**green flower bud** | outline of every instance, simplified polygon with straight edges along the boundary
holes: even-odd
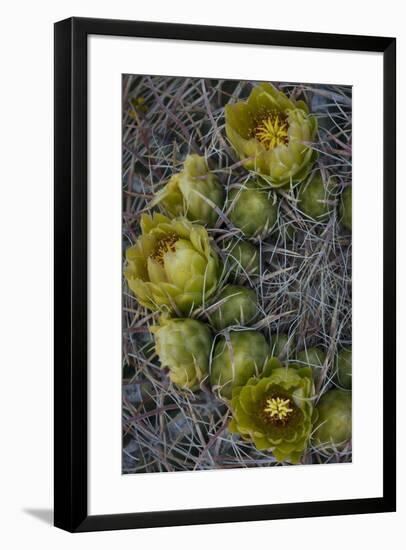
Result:
[[[226,261],[225,263],[227,271],[231,271],[235,276],[243,275],[247,276],[254,275],[258,275],[260,271],[260,254],[258,248],[246,241],[241,239],[232,239],[228,242],[227,246],[223,251],[226,256]]]
[[[214,349],[211,367],[211,384],[213,389],[218,392],[219,396],[224,399],[230,399],[232,394],[232,388],[245,384],[250,377],[260,375],[269,356],[269,347],[263,335],[259,332],[251,330],[252,331],[236,331],[230,332],[229,337],[221,336],[216,343]]]
[[[287,334],[280,333],[280,334],[271,335],[271,356],[280,358],[284,358],[288,357],[291,344],[291,340]]]
[[[323,350],[318,347],[312,347],[301,351],[297,353],[296,358],[297,362],[302,366],[307,366],[312,368],[314,381],[318,381],[321,371],[326,359],[326,354]]]
[[[159,191],[151,203],[151,207],[161,203],[167,214],[174,217],[181,216],[185,216],[190,220],[205,224],[211,227],[215,225],[218,217],[215,207],[222,208],[224,200],[224,191],[222,186],[215,175],[209,171],[205,158],[195,154],[192,154],[187,157],[184,163],[183,171],[172,176],[164,188]]]
[[[331,179],[326,186],[319,171],[307,182],[301,185],[298,195],[298,206],[301,211],[311,218],[317,221],[325,219],[333,210],[333,206],[327,201],[331,201],[329,190],[333,188],[333,183]]]
[[[229,218],[235,227],[239,228],[245,236],[251,237],[268,233],[273,227],[277,218],[277,206],[273,201],[266,190],[260,188],[252,182],[237,189],[232,189],[229,194],[229,205],[230,209],[228,213]]]
[[[324,452],[332,452],[343,449],[350,439],[352,431],[352,399],[351,392],[338,389],[333,389],[324,394],[321,398],[316,408],[318,417],[313,429],[314,443]]]
[[[308,114],[308,106],[302,101],[295,101],[288,98],[283,92],[279,91],[269,83],[263,83],[254,87],[247,101],[239,101],[225,106],[225,130],[229,140],[242,161],[246,169],[255,171],[272,187],[280,187],[290,183],[303,180],[307,175],[317,157],[317,152],[311,148],[311,143],[315,138],[317,131],[317,121],[315,117]]]
[[[132,107],[133,108],[128,111],[129,116],[137,121],[139,113],[145,113],[148,111],[148,107],[145,103],[145,98],[143,97],[133,97],[130,101],[130,103]]]
[[[340,386],[346,389],[351,389],[352,385],[352,348],[347,348],[340,351],[337,357],[336,363],[337,375],[338,382]]]
[[[341,222],[344,226],[346,228],[351,231],[352,229],[352,186],[347,186],[344,190],[341,197],[340,210]]]
[[[184,218],[171,220],[160,214],[148,215],[144,214],[140,217],[142,234],[134,245],[126,250],[127,263],[124,273],[129,287],[137,298],[140,304],[152,310],[189,314],[192,310],[202,305],[205,299],[212,295],[217,288],[219,273],[218,259],[210,245],[208,233],[204,227],[190,222]]]
[[[200,384],[209,375],[209,361],[212,344],[212,336],[209,327],[205,324],[199,321],[191,319],[173,319],[161,318],[159,326],[153,326],[150,330],[155,336],[156,348],[162,367],[168,367],[170,380],[182,388],[187,388],[193,391],[199,388]]]
[[[242,438],[253,443],[258,450],[270,450],[278,461],[288,461],[292,463],[298,463],[309,442],[312,425],[314,386],[310,368],[282,367],[278,361],[272,358],[272,365],[264,378],[250,378],[245,385],[234,388],[232,393],[231,408],[233,417],[229,425],[229,431],[240,434]]]
[[[215,309],[211,316],[211,322],[216,329],[220,330],[233,325],[240,325],[247,326],[254,321],[258,313],[257,304],[257,297],[255,291],[245,287],[234,285],[227,285],[221,292],[217,298],[214,305]]]

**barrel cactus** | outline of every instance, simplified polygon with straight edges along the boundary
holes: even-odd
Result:
[[[352,397],[351,392],[338,389],[332,389],[327,392],[321,397],[316,409],[317,415],[317,420],[314,426],[313,433],[313,439],[316,446],[323,452],[329,453],[341,450],[345,447],[351,438],[352,430]]]
[[[190,318],[182,319],[178,318],[174,319],[161,317],[160,324],[153,326],[150,330],[154,334],[156,351],[162,366],[169,368],[169,376],[172,382],[182,388],[186,388],[194,391],[198,389],[201,383],[209,374],[209,361],[212,344],[212,334],[207,324]]]
[[[258,311],[256,292],[252,289],[237,285],[227,285],[216,298],[216,303],[214,311],[211,316],[211,322],[216,329],[220,330],[233,325],[249,326],[256,318]]]
[[[246,185],[231,189],[228,196],[228,212],[229,218],[235,227],[239,228],[245,236],[250,237],[267,234],[274,227],[277,217],[278,207],[273,198],[266,189],[261,188],[254,181],[250,181]]]
[[[229,335],[225,335],[218,338],[214,348],[211,369],[211,381],[212,387],[222,399],[230,400],[233,388],[245,384],[251,376],[260,376],[269,357],[269,346],[262,333],[252,330],[247,331],[231,331]]]

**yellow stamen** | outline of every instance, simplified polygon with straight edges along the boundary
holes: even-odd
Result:
[[[133,108],[129,110],[129,116],[134,119],[138,119],[138,113],[144,113],[148,110],[146,105],[145,104],[145,98],[141,97],[131,98],[130,103]]]
[[[169,235],[169,236],[160,240],[154,252],[150,255],[152,259],[158,262],[162,267],[164,264],[164,255],[168,252],[175,250],[175,245],[179,238],[177,235]]]
[[[278,115],[264,117],[261,121],[255,128],[253,132],[256,139],[258,139],[267,149],[271,149],[288,141],[288,123]]]
[[[290,399],[283,399],[279,397],[274,398],[266,399],[266,407],[264,408],[264,412],[269,414],[272,419],[281,420],[285,420],[294,409],[290,408],[289,409]]]

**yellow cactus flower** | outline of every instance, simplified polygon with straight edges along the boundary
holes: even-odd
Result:
[[[247,100],[229,104],[225,106],[226,133],[229,140],[246,168],[257,173],[272,187],[281,187],[292,182],[301,181],[305,178],[317,157],[317,153],[312,147],[312,142],[316,136],[317,126],[317,119],[309,113],[308,107],[305,102],[292,100],[269,83],[263,83],[253,88]]]
[[[192,223],[184,218],[170,219],[160,214],[149,215],[143,214],[141,218],[141,235],[135,244],[126,250],[126,258],[127,262],[124,272],[129,287],[142,305],[152,310],[158,310],[180,314],[187,314],[204,303],[205,299],[214,293],[217,287],[219,275],[219,265],[217,256],[211,247],[208,233],[203,226]]]

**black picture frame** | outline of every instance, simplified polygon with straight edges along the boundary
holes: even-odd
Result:
[[[396,40],[392,38],[191,25],[79,18],[71,18],[55,23],[55,202],[54,206],[55,218],[55,358],[55,477],[54,522],[57,527],[72,532],[247,521],[395,511],[396,501],[395,411],[396,307],[396,230],[395,209],[396,119],[395,107],[396,97]],[[88,441],[87,418],[87,205],[87,74],[88,68],[87,41],[88,35],[102,35],[313,48],[382,52],[384,68],[384,166],[383,170],[384,194],[384,317],[383,342],[384,346],[383,393],[384,408],[383,483],[383,497],[296,503],[106,515],[88,515],[87,496],[88,471],[87,450]]]

